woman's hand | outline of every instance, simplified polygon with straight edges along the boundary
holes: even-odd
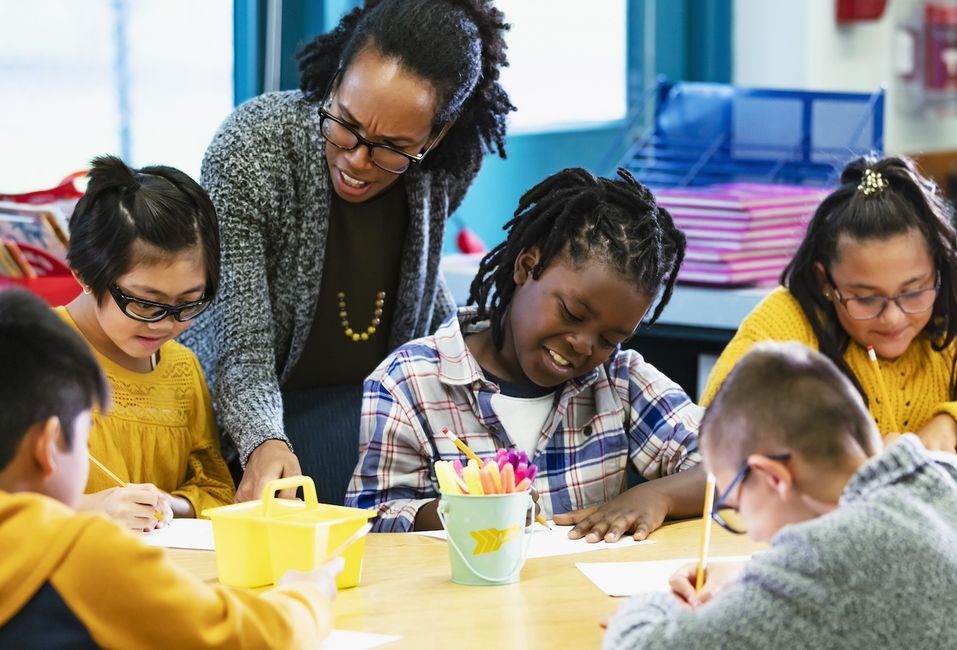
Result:
[[[669,583],[673,593],[681,604],[693,609],[705,604],[729,584],[734,582],[746,566],[746,562],[710,562],[705,571],[705,580],[701,590],[696,592],[695,587],[697,575],[697,564],[691,563],[682,567],[670,578]]]
[[[643,540],[653,531],[660,527],[668,513],[669,503],[662,493],[650,488],[650,484],[645,484],[630,489],[604,504],[563,514],[556,514],[553,518],[557,525],[575,525],[569,533],[569,539],[578,539],[584,536],[590,544],[603,540],[607,542],[617,542],[623,534],[632,534],[635,540]]]
[[[170,495],[159,489],[154,484],[130,484],[124,487],[112,488],[84,496],[80,503],[80,509],[101,511],[128,529],[145,532],[166,526],[173,518]]]
[[[268,482],[274,479],[301,475],[301,468],[297,457],[290,450],[286,443],[280,440],[267,440],[258,446],[250,455],[246,465],[244,474],[235,496],[236,503],[261,498],[263,490]],[[295,498],[295,489],[280,491],[280,498]]]
[[[945,413],[938,413],[923,425],[916,433],[929,451],[943,451],[951,453],[957,453],[957,420]]]

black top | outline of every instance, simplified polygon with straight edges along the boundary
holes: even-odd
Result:
[[[26,648],[63,649],[77,650],[87,648],[94,649],[98,647],[86,627],[52,585],[47,581],[15,615],[0,627],[0,648]]]
[[[400,266],[409,217],[409,207],[404,181],[400,179],[383,194],[363,203],[350,203],[342,200],[333,191],[327,239],[327,254],[324,259],[320,291],[313,321],[303,352],[283,386],[284,391],[340,385],[360,384],[391,351],[388,346],[398,286]],[[372,324],[377,296],[380,291],[385,293],[381,316],[373,334],[366,332]],[[342,320],[348,320],[349,328],[356,334],[367,333],[369,339],[356,341],[346,335]],[[340,317],[340,293],[344,294],[346,319]]]

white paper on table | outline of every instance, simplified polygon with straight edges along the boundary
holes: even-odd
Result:
[[[387,635],[334,629],[326,639],[320,645],[321,650],[362,650],[375,648],[398,640],[402,637],[395,635]]]
[[[649,561],[591,563],[576,563],[577,568],[599,588],[609,596],[620,597],[645,593],[664,592],[670,591],[669,578],[684,565],[697,563],[698,558],[683,558],[683,559]],[[751,556],[728,556],[709,558],[708,563],[713,564],[728,562],[747,562]]]
[[[212,521],[205,519],[174,519],[166,526],[147,533],[141,533],[140,538],[146,545],[170,548],[202,550],[215,550],[212,529]]]
[[[630,535],[625,535],[615,543],[608,543],[601,541],[594,543],[589,543],[583,538],[576,540],[568,539],[568,533],[574,526],[560,526],[554,525],[551,531],[536,523],[532,530],[532,538],[529,543],[528,559],[548,557],[611,549],[626,548],[638,545],[653,544],[654,540],[635,541]],[[436,530],[432,531],[422,531],[414,534],[446,540],[448,535],[445,530]]]

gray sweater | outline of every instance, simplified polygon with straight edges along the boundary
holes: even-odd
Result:
[[[670,593],[635,597],[626,603],[608,627],[604,648],[660,648],[671,650],[830,648],[920,648],[957,648],[957,625],[954,621],[954,604],[957,600],[957,457],[927,454],[915,436],[907,435],[880,455],[870,460],[851,478],[835,511],[810,521],[785,527],[774,537],[769,551],[753,557],[738,582],[718,594],[710,603],[693,612],[680,608]]]
[[[301,355],[311,326],[321,282],[331,189],[316,105],[305,101],[300,91],[265,94],[240,106],[225,120],[206,151],[201,178],[216,207],[220,223],[222,260],[219,292],[213,304],[181,338],[198,356],[212,390],[220,422],[238,447],[243,465],[256,447],[267,439],[285,439],[280,385]],[[478,165],[461,170],[427,172],[414,165],[406,174],[409,217],[393,325],[389,338],[390,348],[431,333],[455,305],[438,271],[446,219],[457,207],[478,170]],[[356,261],[356,272],[361,272],[361,261]]]

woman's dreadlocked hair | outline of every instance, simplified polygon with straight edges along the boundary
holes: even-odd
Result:
[[[477,320],[491,319],[493,343],[500,349],[504,338],[502,321],[515,292],[514,271],[516,259],[524,251],[538,246],[541,255],[531,274],[534,279],[539,279],[553,258],[567,254],[574,264],[590,260],[602,263],[634,281],[640,290],[653,297],[664,287],[660,300],[648,323],[654,323],[670,300],[678,271],[685,254],[686,237],[675,225],[668,211],[658,206],[652,193],[623,168],[618,170],[619,179],[596,177],[584,169],[571,168],[553,175],[523,194],[513,218],[504,226],[508,237],[483,258],[477,275],[471,285],[468,304],[478,305]]]
[[[338,70],[348,68],[357,54],[371,47],[387,58],[396,59],[404,69],[430,82],[439,95],[439,108],[433,119],[433,133],[452,120],[456,120],[444,138],[422,162],[423,169],[477,169],[486,151],[505,157],[506,116],[514,107],[498,81],[500,68],[507,65],[504,31],[509,28],[502,13],[488,0],[366,0],[365,5],[344,15],[335,29],[317,37],[297,54],[301,78],[300,88],[310,101],[321,101]]]
[[[798,302],[818,340],[820,351],[832,360],[857,388],[866,403],[867,397],[859,381],[842,357],[851,339],[838,320],[834,303],[822,294],[815,265],[820,264],[828,271],[838,260],[838,240],[843,233],[858,241],[882,241],[916,228],[927,242],[928,251],[939,274],[940,286],[931,317],[924,329],[934,350],[944,350],[957,338],[957,236],[953,224],[953,210],[934,183],[922,175],[913,162],[906,158],[866,156],[852,160],[843,170],[839,187],[823,200],[809,223],[805,237],[791,261],[782,273],[780,280]],[[874,174],[882,179],[883,184],[877,191],[864,187],[865,175]],[[952,366],[950,382],[951,399],[957,399],[957,373]]]

